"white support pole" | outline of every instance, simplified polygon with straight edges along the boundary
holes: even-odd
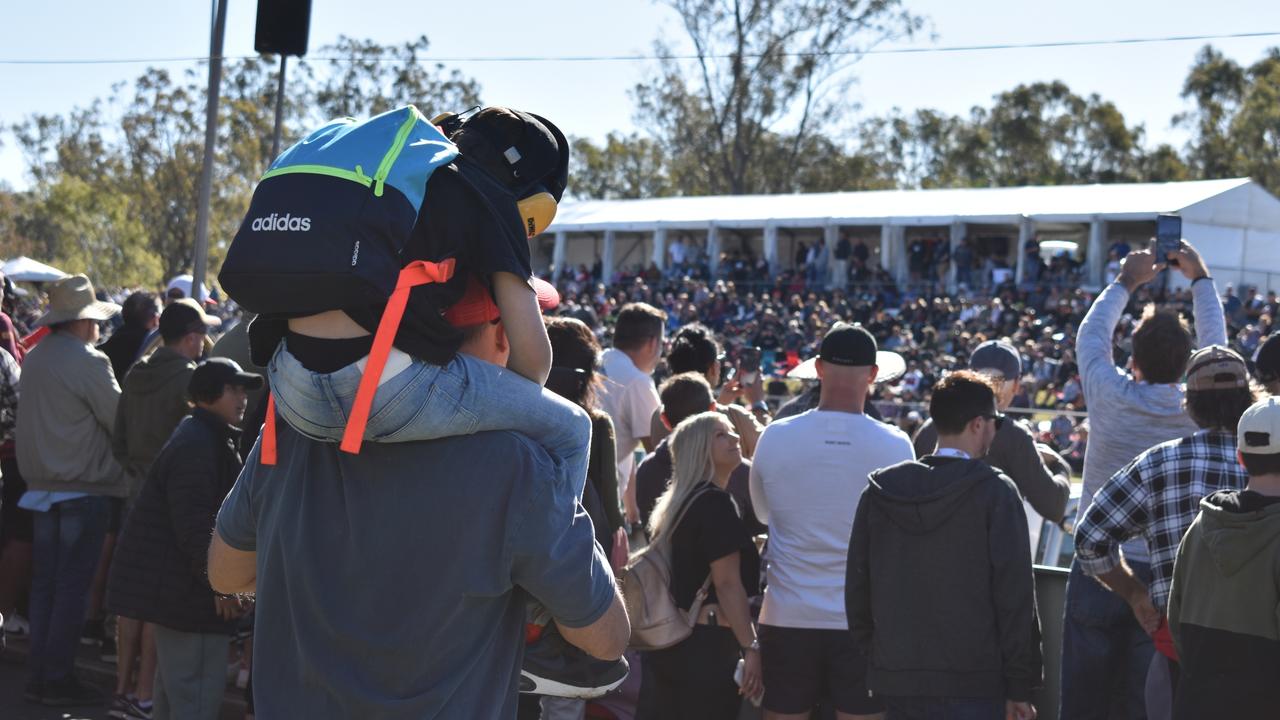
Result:
[[[602,268],[603,282],[607,284],[612,283],[615,272],[615,256],[616,234],[614,230],[605,230],[603,239]]]
[[[1026,260],[1025,246],[1032,236],[1033,228],[1033,224],[1030,218],[1023,217],[1019,224],[1019,234],[1016,248],[1015,285],[1022,285],[1025,270]]]
[[[713,279],[716,277],[719,270],[720,258],[721,251],[720,246],[720,238],[718,229],[714,224],[708,227],[706,249],[710,273]]]
[[[894,258],[895,280],[899,283],[906,283],[909,279],[908,255],[906,241],[906,226],[893,226],[892,231],[892,250]]]
[[[652,238],[652,254],[651,259],[653,264],[660,270],[666,269],[666,246],[667,230],[661,227],[654,230]]]
[[[1099,217],[1095,217],[1090,223],[1089,238],[1086,253],[1087,253],[1088,281],[1091,286],[1101,287],[1104,280],[1105,265],[1107,261],[1106,247],[1107,222]]]
[[[949,244],[950,248],[950,257],[949,268],[946,283],[949,292],[954,294],[957,289],[957,268],[955,260],[956,252],[965,236],[967,231],[966,223],[958,221],[953,221],[950,226]]]
[[[780,268],[778,253],[778,227],[771,222],[767,222],[764,228],[763,235],[763,250],[764,256],[768,264],[771,277],[776,276]]]
[[[556,231],[554,238],[553,255],[552,259],[553,271],[553,280],[558,281],[564,273],[565,267],[567,248],[567,233],[564,231]]]
[[[887,224],[881,226],[880,253],[880,260],[881,268],[892,275],[894,266],[892,261],[893,253],[892,243],[893,233],[893,227]]]
[[[843,288],[843,279],[836,281],[834,270],[837,264],[834,256],[839,238],[839,225],[832,223],[828,223],[823,227],[824,237],[824,243],[826,247],[827,268],[825,277],[821,278],[824,287],[829,290],[838,285]]]

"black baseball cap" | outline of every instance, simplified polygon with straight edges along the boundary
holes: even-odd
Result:
[[[837,365],[857,367],[869,367],[877,364],[877,346],[875,338],[861,326],[842,322],[838,322],[830,329],[821,342],[819,357],[823,362]]]
[[[1015,380],[1021,378],[1021,358],[1017,350],[1011,344],[998,340],[990,340],[981,344],[972,352],[969,362],[969,368],[977,372],[992,371],[1000,373],[1004,380]]]
[[[214,316],[207,315],[196,301],[190,298],[181,298],[170,303],[162,312],[159,319],[159,331],[162,338],[168,341],[176,340],[191,332],[206,332],[209,328],[221,326],[221,319]]]
[[[207,397],[221,395],[224,387],[228,385],[240,386],[250,390],[255,390],[263,387],[264,379],[258,374],[246,372],[233,360],[221,357],[215,357],[202,362],[193,372],[188,384],[188,394],[192,397]]]
[[[1265,384],[1280,380],[1280,331],[1269,336],[1259,347],[1252,358],[1254,374],[1258,381]]]

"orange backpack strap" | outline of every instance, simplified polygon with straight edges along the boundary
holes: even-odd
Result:
[[[448,281],[453,276],[455,261],[452,257],[439,263],[415,261],[404,267],[400,273],[395,290],[388,301],[377,330],[364,372],[361,379],[340,447],[343,451],[354,454],[359,453],[374,397],[397,332],[405,311],[410,292],[413,287],[435,282],[440,283]]]
[[[262,465],[273,466],[277,464],[276,417],[274,397],[269,391],[266,417],[261,433],[260,461]]]

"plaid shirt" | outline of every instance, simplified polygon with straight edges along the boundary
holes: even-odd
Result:
[[[1166,608],[1175,559],[1181,540],[1199,512],[1199,503],[1204,496],[1221,489],[1241,489],[1247,484],[1247,475],[1236,459],[1237,441],[1234,433],[1204,430],[1190,436],[1156,445],[1140,455],[1106,482],[1098,492],[1075,532],[1077,558],[1083,571],[1094,577],[1112,570],[1120,565],[1119,547],[1126,540],[1141,537],[1146,540],[1150,554],[1152,578],[1150,593],[1153,602],[1161,611]]]

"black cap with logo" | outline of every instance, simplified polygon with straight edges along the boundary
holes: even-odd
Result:
[[[215,357],[202,362],[193,372],[188,384],[188,395],[192,397],[219,397],[227,385],[241,386],[252,391],[263,387],[264,379],[261,375],[245,372],[235,361],[222,357]]]

